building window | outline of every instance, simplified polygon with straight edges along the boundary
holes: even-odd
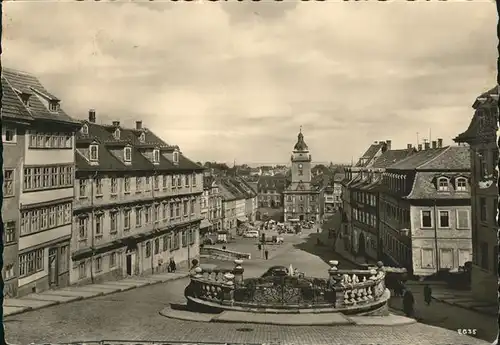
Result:
[[[421,227],[424,228],[431,228],[432,226],[432,212],[429,210],[422,210],[421,213]]]
[[[151,223],[151,208],[150,206],[146,206],[145,209],[144,214],[145,224],[147,224]]]
[[[174,152],[173,155],[173,161],[174,163],[178,163],[179,161],[179,154],[178,152]]]
[[[145,142],[145,134],[144,132],[140,134],[139,139],[140,142],[143,143]]]
[[[17,141],[17,133],[16,128],[5,126],[4,126],[2,130],[2,141],[5,143],[16,143]]]
[[[89,156],[89,160],[93,162],[98,161],[98,145],[93,144],[89,146],[89,152],[90,150]]]
[[[196,201],[197,200],[193,199],[192,198],[190,208],[190,212],[191,214],[195,214],[195,207]]]
[[[176,203],[175,204],[175,217],[180,217],[180,210],[181,204],[182,203],[178,202]]]
[[[120,129],[118,128],[116,128],[114,132],[114,137],[116,140],[120,140]]]
[[[103,228],[102,224],[103,218],[103,214],[96,214],[95,217],[95,237],[99,237],[103,235]]]
[[[155,175],[153,179],[154,179],[154,189],[155,191],[159,190],[159,176]]]
[[[151,257],[151,242],[149,241],[148,240],[145,244],[145,257],[147,258]]]
[[[175,217],[174,208],[174,203],[170,203],[170,217],[171,219]]]
[[[49,111],[53,112],[57,112],[59,109],[59,103],[56,101],[50,101],[49,104]]]
[[[117,178],[112,177],[111,180],[111,192],[110,190],[111,195],[116,195],[118,190],[118,185]]]
[[[124,161],[127,162],[131,162],[131,159],[132,151],[131,147],[125,147],[124,150]]]
[[[183,215],[186,216],[188,215],[189,210],[188,206],[189,207],[188,201],[186,200],[184,200],[183,203]]]
[[[487,203],[486,198],[480,198],[479,200],[480,206],[479,204],[480,212],[480,220],[484,222],[488,221],[487,220]]]
[[[130,216],[131,212],[130,209],[125,209],[124,212],[124,230],[129,230],[130,228]]]
[[[86,263],[85,261],[81,261],[79,264],[78,269],[79,279],[83,279],[86,278]]]
[[[422,268],[434,268],[434,250],[432,249],[426,248],[422,248],[421,251],[421,256]]]
[[[160,239],[158,238],[157,237],[154,241],[154,253],[155,255],[159,253],[160,249]]]
[[[185,183],[185,187],[188,188],[190,186],[189,181],[190,183],[189,178],[190,176],[189,175],[185,175],[184,177]]]
[[[186,231],[182,231],[181,234],[182,247],[186,247],[187,245],[187,236]]]
[[[150,176],[146,176],[145,179],[145,191],[147,192],[151,191],[151,181]]]
[[[168,188],[168,179],[167,181],[168,176],[167,175],[163,175],[162,180],[162,187],[164,190]]]
[[[96,257],[95,260],[95,269],[96,273],[101,272],[102,270],[102,257]]]
[[[177,187],[180,188],[182,187],[182,181],[183,177],[182,175],[178,175],[177,178]]]
[[[78,226],[79,232],[79,239],[82,240],[87,238],[87,218],[81,217],[77,219],[79,219],[79,228]]]
[[[112,252],[111,254],[110,252],[109,259],[109,264],[110,268],[116,267],[117,261],[117,256],[116,252]]]
[[[87,135],[88,135],[88,125],[84,124],[81,129],[82,134]]]
[[[195,187],[196,187],[197,183],[197,178],[196,174],[193,174],[192,177],[192,186]]]
[[[81,198],[85,198],[86,196],[87,179],[80,179],[79,182],[79,197]]]
[[[450,212],[446,210],[440,210],[439,213],[439,227],[442,228],[449,228],[450,226],[450,221],[449,214]]]
[[[456,211],[457,215],[457,229],[468,229],[470,228],[469,211],[467,210],[460,210],[460,209]]]
[[[3,196],[6,197],[14,196],[14,174],[15,170],[13,169],[5,169],[4,172],[3,192]]]
[[[117,219],[118,213],[117,211],[114,211],[110,212],[110,233],[114,233],[117,232],[117,226],[118,228]]]
[[[157,223],[160,221],[160,205],[158,204],[154,206],[154,222]]]
[[[4,242],[5,244],[9,244],[15,242],[16,240],[16,226],[14,221],[7,221],[9,222],[4,222]]]
[[[142,223],[142,210],[141,208],[137,208],[135,209],[136,221],[136,227],[141,227]]]
[[[438,191],[449,191],[449,180],[446,178],[442,177],[438,179]]]
[[[155,163],[159,163],[160,161],[160,151],[158,149],[154,149],[156,150],[153,150],[153,162]]]
[[[168,205],[167,203],[163,203],[162,212],[162,218],[165,222],[167,220],[168,216]]]
[[[124,177],[124,192],[126,193],[130,193],[130,177]]]
[[[96,196],[101,196],[103,194],[102,191],[102,179],[98,178],[95,179],[96,189]]]
[[[6,264],[4,267],[4,281],[10,280],[11,279],[15,277],[14,266],[13,264]]]
[[[164,252],[168,251],[169,247],[169,237],[170,239],[169,235],[165,235],[164,237],[163,235],[163,252]]]
[[[459,191],[467,191],[467,179],[465,178],[457,178],[456,181],[456,190]]]
[[[40,271],[44,270],[44,248],[39,249],[23,254],[19,255],[19,276],[20,278],[28,276]]]
[[[24,168],[24,172],[23,191],[29,191],[60,188],[73,187],[73,166],[45,166],[43,167]]]
[[[142,190],[142,177],[136,177],[135,180],[135,191],[136,193],[140,193]]]

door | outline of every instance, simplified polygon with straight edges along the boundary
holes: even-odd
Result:
[[[48,257],[49,263],[48,267],[49,269],[49,282],[50,286],[57,286],[58,284],[58,248],[50,248],[49,251],[49,259]]]
[[[126,255],[126,272],[128,276],[131,276],[132,274],[132,256],[133,255],[130,254]]]
[[[443,269],[450,269],[454,267],[453,253],[453,249],[441,249],[440,252],[440,268]]]

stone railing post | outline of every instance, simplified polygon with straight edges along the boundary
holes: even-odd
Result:
[[[234,302],[234,280],[235,276],[231,273],[227,273],[224,275],[225,281],[223,285],[223,289],[222,304],[232,305]]]
[[[203,278],[203,269],[199,266],[195,268],[194,269],[191,273],[191,275],[192,277],[200,279]]]
[[[338,266],[339,262],[335,260],[329,260],[330,268],[328,269],[329,279],[328,283],[330,290],[330,294],[329,298],[330,302],[334,304],[334,308],[342,304],[343,297],[343,293],[336,293],[335,287],[339,287],[342,277],[338,272]]]
[[[235,259],[237,260],[234,260],[235,266],[233,270],[234,278],[234,283],[235,285],[239,285],[242,284],[243,280],[243,277],[244,269],[242,266],[243,260],[239,259]]]

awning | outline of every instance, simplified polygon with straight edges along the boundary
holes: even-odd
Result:
[[[241,223],[247,222],[248,220],[248,219],[246,216],[244,217],[237,218],[237,221]]]
[[[203,229],[211,226],[211,223],[206,219],[202,219],[201,223],[200,224],[200,229]]]

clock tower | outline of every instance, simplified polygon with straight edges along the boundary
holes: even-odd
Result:
[[[294,147],[291,158],[291,163],[292,183],[296,183],[301,182],[307,183],[311,182],[311,156],[307,145],[304,140],[304,137],[300,129],[298,136],[297,142]]]

